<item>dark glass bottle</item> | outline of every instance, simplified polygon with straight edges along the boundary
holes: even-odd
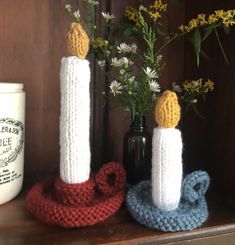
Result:
[[[126,133],[124,137],[123,152],[123,164],[125,169],[127,173],[127,183],[133,185],[143,180],[150,179],[151,173],[151,138],[150,134],[146,131],[145,116],[136,116],[131,125],[130,130]]]

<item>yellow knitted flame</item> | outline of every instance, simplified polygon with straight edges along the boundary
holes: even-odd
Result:
[[[81,59],[85,59],[86,56],[89,50],[89,39],[85,31],[79,23],[73,23],[72,22],[71,27],[67,35],[67,44],[68,48],[72,55],[74,55]]]
[[[180,107],[176,93],[171,91],[165,91],[158,101],[155,108],[155,119],[159,126],[166,128],[171,128],[176,127],[180,119]]]

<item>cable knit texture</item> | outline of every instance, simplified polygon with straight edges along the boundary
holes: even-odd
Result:
[[[129,191],[126,198],[127,207],[130,213],[136,221],[150,228],[157,229],[165,231],[174,231],[191,230],[200,226],[205,222],[208,217],[208,212],[206,200],[204,195],[209,185],[209,177],[207,173],[203,171],[195,171],[185,177],[182,187],[182,196],[181,201],[177,209],[170,211],[165,211],[156,207],[152,201],[151,188],[151,181],[144,181],[135,186],[131,189]]]
[[[154,129],[153,135],[152,146],[152,195],[154,204],[159,208],[166,211],[172,210],[178,207],[181,195],[182,169],[182,144],[181,133],[178,129],[172,128],[163,128],[159,127]]]
[[[106,164],[102,167],[94,178],[91,178],[86,182],[79,184],[68,184],[63,182],[60,178],[44,181],[35,185],[29,192],[26,199],[26,204],[27,208],[35,217],[43,222],[64,227],[76,227],[93,225],[104,220],[115,213],[119,208],[124,200],[125,194],[124,186],[126,178],[126,174],[121,164],[115,162],[111,162]],[[103,184],[107,186],[108,191],[102,188]],[[94,181],[98,179],[98,183]],[[112,173],[113,177],[109,175]]]
[[[76,56],[81,59],[85,59],[89,49],[89,39],[86,33],[82,27],[79,23],[72,23],[71,26],[70,30],[67,35],[67,44],[68,48],[72,55]]]
[[[178,99],[176,93],[171,91],[165,91],[158,101],[155,108],[155,118],[158,125],[165,128],[169,128],[176,127],[180,119],[180,107],[178,103]]]
[[[70,184],[86,182],[89,178],[90,172],[90,144],[89,140],[90,136],[89,134],[90,116],[90,93],[89,89],[90,79],[90,73],[89,62],[86,60],[81,60],[74,56],[66,58],[63,58],[61,62],[60,78],[61,82],[61,105],[60,128],[60,176],[63,181]]]

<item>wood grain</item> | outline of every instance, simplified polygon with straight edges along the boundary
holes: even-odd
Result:
[[[235,214],[234,210],[227,207],[223,207],[218,201],[211,200],[209,205],[210,215],[206,223],[202,227],[192,231],[178,232],[163,232],[156,230],[149,229],[135,222],[129,214],[124,206],[113,216],[105,221],[94,226],[81,228],[67,229],[54,226],[50,226],[42,223],[34,219],[32,215],[25,209],[24,196],[23,194],[12,201],[6,204],[0,206],[0,244],[41,244],[43,241],[43,244],[84,244],[185,244],[193,242],[189,244],[198,244],[199,240],[203,244],[212,245],[218,238],[222,245],[226,241],[230,241],[232,245],[235,241]]]

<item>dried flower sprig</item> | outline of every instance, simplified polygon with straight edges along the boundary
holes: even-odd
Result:
[[[195,112],[201,117],[201,116],[197,109],[196,104],[197,104],[199,99],[202,98],[205,102],[207,94],[213,91],[215,86],[214,82],[212,80],[208,79],[204,79],[200,78],[201,79],[193,80],[185,80],[182,85],[182,88],[179,84],[173,83],[172,84],[172,90],[176,92],[182,100],[182,101],[186,103],[187,107],[187,108],[191,106],[192,106]]]
[[[224,50],[221,42],[219,37],[218,28],[223,26],[226,30],[227,29],[235,24],[235,9],[232,10],[226,10],[228,11],[221,10],[217,10],[212,14],[207,16],[204,14],[200,14],[195,18],[189,21],[190,22],[186,25],[182,25],[178,28],[184,33],[187,33],[192,32],[193,34],[191,40],[194,46],[196,57],[198,67],[199,65],[199,57],[202,52],[201,53],[201,48],[202,44],[210,35],[214,33],[216,37],[225,60],[228,64],[228,59]]]

